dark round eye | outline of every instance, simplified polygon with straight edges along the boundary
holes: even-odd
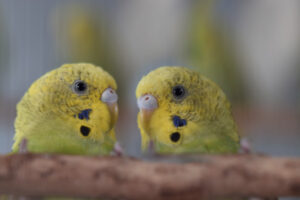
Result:
[[[176,85],[178,86],[174,86],[172,90],[172,93],[176,100],[177,99],[182,99],[185,95],[186,92],[184,87],[180,85]]]
[[[171,134],[170,137],[171,141],[176,142],[178,142],[181,136],[179,132],[175,132]]]
[[[81,126],[80,129],[81,134],[84,136],[88,136],[90,132],[90,128],[85,126]]]
[[[85,93],[87,90],[87,85],[84,81],[80,80],[78,80],[73,83],[73,88],[72,88],[75,93],[80,94],[85,94]]]

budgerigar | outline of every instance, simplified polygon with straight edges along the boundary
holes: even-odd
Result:
[[[237,152],[239,148],[239,136],[237,132],[237,128],[231,112],[231,106],[224,93],[214,82],[195,72],[183,67],[160,67],[143,77],[139,83],[136,90],[136,95],[140,111],[138,115],[138,125],[141,131],[142,143],[142,149],[146,149],[150,146],[158,153],[170,153],[174,154],[185,153],[230,153]]]
[[[118,116],[118,112],[117,101],[118,97],[115,91],[117,87],[115,81],[112,76],[99,67],[86,63],[79,63],[75,64],[66,64],[54,70],[47,73],[34,82],[17,105],[17,116],[15,122],[15,134],[13,147],[13,152],[17,152],[20,144],[23,139],[27,140],[26,148],[28,152],[43,153],[85,154],[93,155],[100,154],[108,154],[113,149],[115,142],[115,137],[114,126]]]

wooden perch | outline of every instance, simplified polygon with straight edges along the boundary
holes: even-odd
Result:
[[[255,196],[259,197],[292,196],[300,195],[300,159],[274,158],[264,156],[248,155],[206,156],[200,156],[201,162],[191,163],[155,162],[143,161],[131,158],[113,157],[86,157],[82,156],[48,155],[18,154],[18,155],[0,156],[0,193],[5,194],[22,195],[35,197],[44,196],[97,197],[107,197],[117,199],[154,199],[158,200],[173,199],[193,199],[220,197],[234,197]]]

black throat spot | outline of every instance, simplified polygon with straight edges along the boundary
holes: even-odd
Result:
[[[84,136],[88,136],[90,132],[90,128],[85,126],[81,126],[80,129],[81,134]]]

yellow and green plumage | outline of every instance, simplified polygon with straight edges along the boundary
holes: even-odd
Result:
[[[27,147],[28,152],[43,153],[85,154],[93,155],[96,154],[108,154],[113,148],[115,141],[114,125],[117,117],[116,89],[116,83],[112,76],[99,67],[85,63],[79,63],[77,64],[66,64],[54,70],[47,73],[34,82],[17,105],[17,116],[15,122],[15,134],[13,148],[13,152],[18,152],[20,143],[23,139],[27,140]],[[107,101],[107,93],[114,97]],[[105,101],[102,100],[105,93],[105,97]]]
[[[224,93],[214,82],[195,72],[183,67],[160,67],[143,77],[139,83],[136,90],[136,94],[140,111],[138,115],[138,125],[141,132],[143,151],[153,144],[154,150],[159,153],[227,153],[237,152],[239,148],[239,134],[238,136],[236,125],[231,113],[231,106]]]

